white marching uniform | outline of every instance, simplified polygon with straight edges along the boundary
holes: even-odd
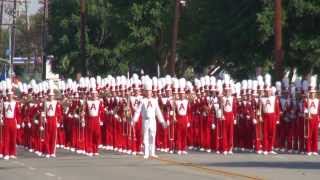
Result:
[[[156,156],[155,153],[155,140],[157,127],[156,124],[156,117],[162,124],[166,124],[160,109],[158,103],[157,99],[153,98],[143,98],[141,101],[139,108],[138,108],[133,117],[133,122],[137,122],[141,113],[142,117],[143,127],[143,136],[144,148],[145,158],[148,158],[151,153],[151,156]]]

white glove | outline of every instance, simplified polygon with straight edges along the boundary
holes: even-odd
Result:
[[[173,111],[170,111],[169,114],[171,116],[173,116],[174,112],[173,114]]]
[[[78,119],[79,117],[79,115],[78,114],[74,114],[74,118]]]
[[[135,124],[134,121],[131,121],[130,124],[133,128]]]
[[[318,128],[320,128],[320,124],[319,122]]]
[[[238,124],[237,123],[237,120],[234,120],[234,125]]]
[[[42,125],[40,128],[40,131],[43,131],[44,129],[44,127]]]
[[[64,125],[62,124],[61,123],[60,128],[64,128]]]
[[[41,116],[44,117],[45,117],[45,112],[41,112]]]
[[[81,124],[81,127],[85,127],[85,123],[83,121]]]
[[[187,123],[187,127],[189,128],[190,127],[190,123]]]
[[[16,126],[17,129],[20,129],[20,125],[18,123]]]
[[[113,110],[110,110],[109,113],[110,114],[112,115],[113,114]]]
[[[72,115],[70,114],[67,115],[69,116],[67,117],[72,118]],[[74,116],[75,116],[75,115],[74,114]]]
[[[212,124],[211,127],[212,131],[213,130],[216,128],[215,124]]]
[[[170,126],[170,121],[168,119],[166,123],[167,123],[167,126]]]
[[[246,119],[250,119],[250,116],[248,115],[246,115]]]
[[[0,122],[1,126],[3,124],[3,120],[1,120]]]
[[[277,125],[281,123],[279,122],[278,120],[276,123]]]
[[[57,128],[61,127],[60,126],[60,123],[57,123]]]
[[[28,122],[28,127],[31,128],[31,124],[32,123]]]
[[[256,124],[257,124],[257,120],[255,119],[253,119],[253,123]]]
[[[167,128],[168,126],[166,122],[163,123],[163,128]]]
[[[101,121],[100,122],[100,126],[103,126],[104,123]]]
[[[25,128],[25,124],[26,123],[22,122],[21,127],[24,128]]]
[[[117,119],[121,118],[116,114],[114,117]]]
[[[37,119],[35,120],[34,121],[35,124],[39,124],[39,122]]]

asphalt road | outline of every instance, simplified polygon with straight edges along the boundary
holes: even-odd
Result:
[[[291,155],[287,154],[269,155],[267,156],[250,153],[237,153],[227,156],[210,153],[196,152],[191,152],[187,155],[182,156],[158,153],[159,159],[144,160],[141,156],[129,156],[103,150],[98,157],[89,157],[82,155],[78,155],[69,151],[59,149],[57,153],[57,158],[52,159],[40,158],[33,154],[19,148],[18,153],[18,159],[6,161],[0,159],[0,180],[78,180],[98,180],[102,179],[115,180],[132,180],[136,179],[143,180],[186,180],[241,179],[286,179],[295,180],[320,179],[320,156]]]

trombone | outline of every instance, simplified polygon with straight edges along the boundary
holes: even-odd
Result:
[[[311,118],[311,113],[309,105],[310,101],[310,98],[308,94],[307,97],[307,117],[304,118],[304,138],[307,139],[309,138],[309,121]]]
[[[47,119],[46,120],[47,110],[47,106],[46,108],[47,103],[45,98],[44,98],[45,100],[43,102],[43,111],[41,112],[40,123],[40,134],[41,142],[44,142],[45,138],[45,130],[46,124],[45,126]],[[42,128],[44,129],[41,129]]]
[[[216,115],[218,120],[219,118],[220,122],[219,124],[217,121],[218,125],[217,123],[218,127],[217,129],[218,133],[218,138],[220,141],[223,137],[223,125],[224,115],[223,117],[224,105],[223,97],[221,94],[218,98],[220,99],[218,99],[219,103],[219,108],[218,106],[217,111]]]

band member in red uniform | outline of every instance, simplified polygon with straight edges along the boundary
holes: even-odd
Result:
[[[56,149],[57,131],[57,127],[60,127],[61,122],[62,118],[62,108],[60,104],[57,100],[54,99],[54,94],[53,89],[50,89],[48,93],[48,99],[44,104],[46,112],[45,113],[46,118],[45,131],[45,135],[46,157],[48,158],[52,157],[56,157]]]
[[[319,119],[319,100],[316,96],[316,88],[317,76],[315,76],[317,75],[311,76],[310,81],[309,88],[309,92],[306,99],[305,100],[304,104],[305,122],[304,132],[306,140],[306,152],[308,156],[313,155],[318,155],[318,137]]]
[[[176,114],[176,151],[179,155],[183,154],[187,154],[187,129],[190,125],[189,121],[191,113],[191,111],[189,103],[185,96],[185,90],[186,80],[184,79],[180,79],[179,82],[179,87],[178,91],[179,93],[179,97],[180,98],[175,101],[175,105],[176,109],[175,108]]]
[[[111,84],[110,87],[111,94],[109,96],[105,97],[104,103],[105,105],[106,117],[104,123],[104,125],[106,129],[106,138],[105,136],[106,142],[106,150],[114,150],[115,146],[114,137],[114,123],[115,121],[113,108],[114,109],[115,109],[116,103],[115,95],[116,96],[115,92],[115,88],[114,79],[113,79]]]
[[[223,109],[223,118],[224,124],[222,129],[223,137],[222,147],[223,153],[224,155],[229,154],[233,154],[233,139],[234,133],[233,135],[234,128],[233,128],[236,121],[237,107],[237,103],[236,99],[232,96],[232,80],[231,82],[230,77],[227,73],[224,76],[224,96],[222,97]]]
[[[3,111],[2,109],[3,117],[3,143],[4,141],[3,148],[3,155],[5,160],[9,160],[9,158],[11,158],[15,159],[16,157],[16,137],[17,129],[20,129],[20,123],[21,117],[20,106],[19,102],[15,101],[13,98],[13,93],[10,85],[8,88],[7,96],[7,100],[3,102]]]
[[[141,150],[142,142],[142,117],[140,116],[134,126],[135,127],[129,127],[132,128],[130,132],[131,140],[133,137],[132,148],[132,155],[136,155],[137,153],[142,154],[142,148]],[[140,88],[140,83],[138,79],[134,79],[134,83],[132,85],[133,90],[133,94],[134,95],[130,96],[130,102],[133,115],[138,109],[140,105],[142,97],[141,95]]]
[[[261,98],[262,113],[263,123],[263,149],[265,156],[269,153],[276,154],[273,150],[274,144],[275,144],[276,132],[276,124],[278,124],[279,123],[280,107],[279,99],[274,95],[272,93],[273,90],[271,86],[271,77],[268,73],[265,76],[265,97]]]
[[[92,85],[91,97],[86,103],[86,119],[85,117],[86,123],[86,152],[88,156],[99,155],[98,152],[98,148],[100,141],[100,122],[103,118],[104,114],[104,108],[103,104],[98,97],[98,93],[96,90],[94,85]],[[95,82],[91,83],[95,85]]]

